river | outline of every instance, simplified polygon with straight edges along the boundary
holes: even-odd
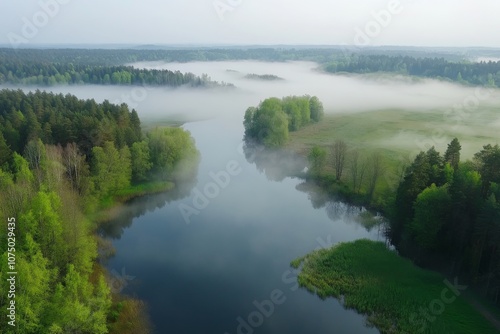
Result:
[[[201,157],[197,181],[190,193],[181,199],[152,196],[132,204],[131,217],[114,222],[115,225],[126,224],[108,233],[116,249],[116,256],[109,260],[108,267],[123,283],[123,293],[139,298],[147,302],[152,321],[158,333],[196,334],[200,333],[301,333],[379,333],[376,329],[366,327],[364,317],[351,310],[345,310],[337,300],[329,299],[324,301],[302,289],[297,289],[296,274],[289,266],[290,261],[320,247],[327,247],[339,242],[365,238],[383,240],[377,229],[369,232],[354,221],[360,210],[337,202],[329,202],[312,205],[312,194],[297,190],[300,179],[284,176],[291,171],[302,169],[306,165],[289,154],[273,154],[271,158],[260,153],[245,155],[242,144],[242,126],[229,120],[214,119],[183,125],[195,138]]]

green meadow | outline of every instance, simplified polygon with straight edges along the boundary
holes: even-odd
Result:
[[[448,144],[454,137],[458,138],[462,145],[462,156],[469,159],[487,143],[495,144],[500,142],[500,108],[485,106],[474,112],[469,112],[449,109],[419,110],[411,110],[393,109],[350,113],[326,114],[322,121],[303,128],[290,134],[289,147],[299,151],[305,151],[316,145],[326,147],[331,145],[336,140],[343,140],[352,148],[358,149],[362,152],[380,151],[390,160],[399,160],[403,157],[408,158],[410,154],[435,146],[436,150],[444,152]]]

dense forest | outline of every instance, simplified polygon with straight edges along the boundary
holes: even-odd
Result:
[[[176,62],[207,61],[242,60],[281,61],[305,60],[323,64],[332,61],[358,54],[362,54],[367,56],[384,54],[396,56],[402,55],[414,58],[444,58],[449,61],[460,62],[466,60],[466,55],[460,49],[432,49],[428,50],[413,48],[376,48],[336,47],[255,47],[211,48],[166,48],[147,46],[139,49],[15,49],[0,48],[0,63],[8,59],[17,59],[23,62],[31,62],[54,63],[97,66],[118,66],[140,61],[153,61]],[[500,52],[491,51],[492,56],[499,56]],[[473,57],[473,50],[467,51]],[[486,50],[481,50],[482,55]]]
[[[114,303],[102,268],[98,263],[98,244],[103,243],[94,233],[97,224],[88,218],[100,209],[113,202],[113,198],[144,190],[149,185],[158,185],[162,189],[184,175],[178,169],[189,170],[184,162],[188,161],[195,167],[199,154],[189,133],[179,128],[157,128],[144,134],[137,113],[124,105],[114,105],[107,102],[97,103],[93,100],[80,100],[73,96],[40,92],[26,94],[22,91],[2,90],[0,96],[0,212],[2,230],[10,233],[0,233],[0,251],[3,259],[15,254],[15,268],[18,273],[15,306],[17,310],[16,329],[21,333],[98,333],[119,332],[121,312],[133,312],[122,303]],[[7,294],[0,296],[0,328],[7,329],[2,333],[11,333],[8,329]],[[11,271],[5,259],[0,269],[0,290],[9,291],[7,272]],[[128,318],[129,330],[137,334],[145,330],[139,318]],[[15,239],[15,247],[8,246],[7,237]]]
[[[121,85],[139,85],[162,86],[178,87],[182,86],[203,87],[234,86],[225,82],[220,83],[213,81],[205,73],[201,77],[190,73],[182,73],[178,71],[138,69],[130,66],[112,66],[84,65],[69,63],[64,64],[38,61],[28,62],[21,61],[17,59],[6,59],[0,62],[0,83],[48,86],[74,84]]]
[[[500,62],[481,62],[477,63],[463,62],[453,62],[440,58],[415,58],[407,56],[368,55],[353,55],[351,57],[333,62],[328,64],[324,67],[327,72],[336,73],[342,72],[355,73],[367,73],[384,72],[423,77],[449,80],[464,84],[491,86],[492,87],[500,87]]]
[[[498,304],[500,288],[500,146],[485,145],[482,150],[474,155],[472,161],[460,161],[461,144],[455,138],[448,146],[443,156],[433,148],[419,154],[407,169],[403,179],[398,187],[394,206],[390,213],[390,227],[388,235],[401,254],[425,266],[444,268],[443,263],[451,268],[445,274],[464,276],[471,283],[481,287],[482,292]]]
[[[258,107],[250,107],[246,110],[244,118],[245,136],[246,140],[254,141],[267,147],[278,147],[284,145],[288,138],[289,131],[295,131],[312,122],[318,122],[323,116],[324,112],[322,102],[315,96],[311,97],[307,96],[290,96],[282,99],[274,98],[269,98],[261,102]]]

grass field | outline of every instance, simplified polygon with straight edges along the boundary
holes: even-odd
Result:
[[[469,159],[486,144],[493,144],[500,143],[500,105],[498,108],[490,107],[485,107],[472,114],[464,114],[460,120],[449,121],[447,117],[459,117],[455,114],[448,116],[449,110],[433,110],[429,111],[409,110],[383,110],[344,114],[327,114],[321,122],[305,127],[298,131],[290,134],[289,147],[298,151],[304,151],[316,145],[323,146],[328,146],[338,139],[343,140],[352,147],[366,152],[375,150],[383,152],[390,159],[399,159],[429,148],[434,145],[438,151],[444,153],[448,144],[454,137],[458,138],[462,145],[462,156]]]
[[[498,333],[487,320],[470,305],[463,295],[467,288],[452,289],[453,280],[446,281],[444,277],[437,273],[419,268],[410,261],[387,249],[383,243],[366,240],[360,240],[350,243],[342,243],[330,249],[316,251],[304,257],[292,261],[292,267],[299,268],[302,264],[302,270],[298,277],[299,284],[323,298],[332,296],[343,300],[345,308],[352,308],[367,316],[370,323],[374,325],[383,333],[422,333],[451,334],[466,333],[489,334]]]

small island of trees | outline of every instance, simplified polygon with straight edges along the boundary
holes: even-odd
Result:
[[[258,107],[251,107],[247,109],[244,117],[245,139],[261,144],[267,147],[279,147],[287,143],[289,131],[296,131],[302,127],[313,122],[319,122],[325,113],[321,101],[316,97],[304,96],[291,96],[280,99],[275,97],[266,99],[260,103]]]
[[[259,75],[257,74],[256,74],[253,73],[245,75],[246,80],[247,79],[258,80],[271,81],[280,80],[284,80],[284,79],[278,76],[270,74]]]

